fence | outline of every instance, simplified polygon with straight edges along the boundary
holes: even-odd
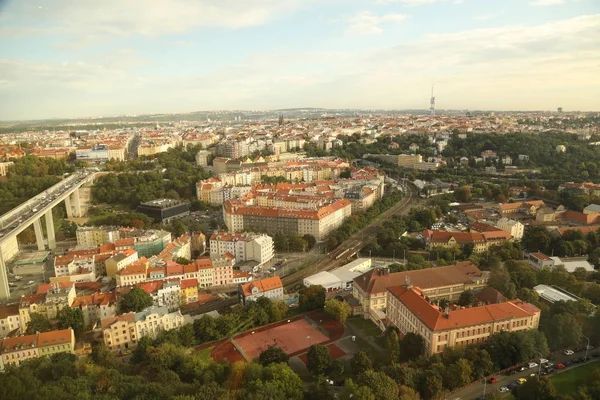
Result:
[[[329,332],[320,326],[318,325],[319,324],[307,315],[304,315],[305,320],[314,327],[322,333],[327,337],[330,338],[330,336]]]

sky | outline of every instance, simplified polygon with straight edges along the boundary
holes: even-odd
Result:
[[[472,110],[531,110],[600,111],[600,0],[129,0],[0,0],[0,120],[89,117],[216,110],[262,110],[309,107],[379,109],[427,109],[433,84],[437,109]]]

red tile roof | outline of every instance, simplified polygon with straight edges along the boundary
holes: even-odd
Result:
[[[284,287],[283,286],[282,282],[279,276],[268,278],[261,280],[242,285],[241,286],[244,296],[248,296],[252,295],[252,289],[256,287],[259,291],[260,294],[264,292],[269,291],[276,289]]]
[[[198,283],[197,284],[197,279],[182,279],[180,282],[180,286],[182,290],[194,287],[197,287]]]

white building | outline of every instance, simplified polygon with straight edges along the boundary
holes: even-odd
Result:
[[[77,245],[81,247],[95,247],[106,244],[113,243],[120,238],[120,233],[118,227],[79,227],[76,233],[77,241]]]
[[[274,248],[273,239],[269,236],[265,234],[245,233],[222,233],[218,232],[213,234],[210,239],[210,254],[212,258],[220,258],[229,253],[235,257],[236,263],[247,261],[256,261],[261,265],[271,260],[274,256]]]
[[[9,305],[0,305],[0,338],[6,337],[7,335],[20,329],[19,304],[11,304]]]
[[[533,288],[538,294],[541,299],[546,301],[552,303],[559,301],[576,301],[580,299],[571,293],[557,287],[553,286],[542,285],[538,285]]]
[[[323,271],[305,278],[303,284],[307,287],[315,285],[322,285],[328,292],[352,288],[353,282],[355,278],[361,275],[365,272],[371,269],[371,258],[359,258],[341,267],[331,271]]]
[[[272,277],[238,286],[238,292],[241,303],[245,304],[249,301],[254,301],[260,297],[267,297],[271,299],[283,299],[283,284],[279,276]]]
[[[184,318],[180,311],[169,312],[167,307],[157,307],[153,306],[140,311],[142,312],[135,313],[135,324],[138,338],[148,336],[154,339],[157,337],[160,332],[178,328],[184,325]]]
[[[497,222],[497,227],[509,233],[516,240],[522,239],[524,232],[524,226],[521,222],[504,217]]]

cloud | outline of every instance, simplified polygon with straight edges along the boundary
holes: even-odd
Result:
[[[547,6],[564,4],[565,2],[565,0],[538,0],[531,2],[528,4],[535,6]]]
[[[494,14],[485,14],[483,15],[479,15],[474,17],[473,19],[479,21],[486,21],[492,19],[494,16]]]
[[[387,14],[379,16],[369,11],[361,11],[346,20],[348,23],[347,32],[354,34],[379,34],[383,32],[383,30],[380,26],[381,23],[386,22],[398,22],[407,18],[407,15],[403,14]]]
[[[299,0],[129,0],[104,0],[100,2],[92,0],[40,0],[35,4],[28,2],[11,2],[10,14],[2,19],[6,22],[18,17],[29,23],[5,27],[2,33],[13,34],[38,34],[42,31],[49,34],[60,34],[67,33],[91,36],[117,36],[124,37],[133,35],[154,36],[171,33],[180,33],[197,27],[237,29],[265,24],[280,15],[294,10],[310,2]],[[36,4],[46,2],[42,7]]]
[[[374,2],[381,4],[388,4],[397,3],[415,6],[418,5],[429,4],[445,2],[448,0],[377,0]]]

